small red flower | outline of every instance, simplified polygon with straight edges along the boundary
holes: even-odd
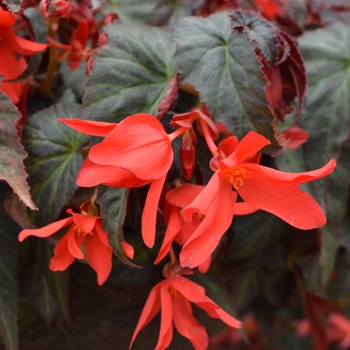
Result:
[[[181,213],[185,220],[191,221],[194,213],[204,214],[206,217],[183,247],[180,256],[181,266],[195,267],[203,262],[216,247],[220,239],[231,224],[235,204],[238,194],[250,208],[261,209],[269,212],[279,217],[293,226],[304,230],[316,228],[322,226],[326,223],[326,218],[321,207],[309,194],[304,192],[299,188],[299,184],[319,179],[331,173],[336,164],[334,159],[330,160],[325,166],[317,170],[301,173],[286,173],[259,165],[251,161],[252,157],[256,157],[257,152],[270,143],[265,137],[255,132],[249,132],[239,143],[237,137],[230,137],[220,143],[218,149],[218,156],[213,158],[210,164],[214,174],[204,190],[196,197],[192,203],[183,209]]]
[[[155,239],[155,231],[158,203],[165,180],[173,161],[173,153],[171,141],[186,129],[182,127],[170,135],[166,134],[163,126],[154,116],[147,114],[137,114],[126,118],[118,124],[100,123],[78,120],[58,119],[66,124],[79,131],[92,135],[105,136],[104,140],[90,149],[88,156],[79,172],[77,179],[77,185],[84,187],[91,187],[100,184],[113,187],[126,188],[140,187],[150,183],[142,218],[142,236],[145,243],[148,247],[153,247]]]
[[[44,238],[51,236],[64,227],[70,226],[67,232],[58,242],[54,249],[54,256],[51,260],[49,268],[54,271],[64,271],[73,263],[75,259],[85,259],[84,252],[79,248],[84,245],[85,249],[86,259],[92,268],[96,271],[98,283],[100,286],[107,280],[112,268],[112,249],[109,244],[107,238],[107,234],[102,228],[101,217],[96,215],[97,209],[89,200],[80,206],[81,213],[75,213],[70,209],[66,210],[71,216],[38,229],[26,229],[21,231],[19,235],[19,241],[22,241],[29,236],[34,236]],[[128,244],[122,247],[130,258],[133,253]]]
[[[280,16],[284,16],[285,12],[283,8],[283,3],[286,1],[278,0],[253,0],[254,3],[257,9],[261,12],[263,16],[269,20],[274,20],[278,15]]]
[[[47,45],[30,41],[16,35],[11,28],[15,23],[15,15],[4,10],[0,6],[0,76],[3,76],[4,81],[0,83],[0,89],[6,93],[13,101],[15,103],[17,103],[21,94],[22,88],[22,84],[19,82],[7,82],[5,81],[15,79],[23,73],[27,67],[27,64],[23,56],[29,56],[47,49]]]
[[[277,138],[279,144],[282,148],[282,150],[286,149],[287,148],[293,150],[297,149],[299,146],[306,142],[309,136],[308,132],[301,128],[296,126],[291,126],[282,132]]]
[[[189,340],[195,349],[207,349],[209,341],[207,333],[204,327],[199,324],[197,320],[193,317],[191,302],[206,311],[208,315],[214,318],[220,319],[229,326],[235,328],[242,328],[242,323],[227,313],[205,295],[205,289],[197,284],[186,278],[179,275],[175,275],[166,279],[159,283],[152,289],[146,302],[135,330],[131,341],[130,348],[140,330],[144,328],[154,317],[161,309],[161,321],[159,338],[155,349],[158,350],[166,349],[169,345],[172,339],[173,329],[173,322],[178,332]]]

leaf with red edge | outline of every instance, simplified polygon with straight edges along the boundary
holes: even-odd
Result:
[[[177,54],[182,82],[192,84],[199,93],[201,101],[205,102],[214,120],[223,122],[238,138],[242,138],[248,131],[254,130],[268,138],[276,146],[273,129],[271,125],[273,118],[269,109],[264,90],[267,82],[261,71],[262,66],[257,60],[254,53],[255,46],[243,31],[232,30],[231,26],[230,13],[223,12],[211,15],[205,18],[195,17],[190,17],[180,20],[174,32],[174,38],[178,44]]]
[[[159,104],[158,109],[157,119],[161,119],[164,115],[169,109],[174,101],[177,95],[179,84],[179,75],[175,75],[171,80],[168,87],[168,91],[166,93],[163,97]]]
[[[16,127],[16,122],[21,118],[20,114],[12,103],[12,100],[0,91],[0,179],[7,182],[25,205],[33,210],[37,209],[32,200],[26,178],[28,177],[23,164],[23,160],[27,155],[20,142]]]
[[[250,39],[257,47],[257,54],[261,53],[267,62],[269,67],[273,65],[277,58],[278,54],[278,44],[274,29],[271,24],[253,12],[240,11],[236,11],[232,16],[231,24],[233,29],[238,30],[243,30]]]
[[[297,106],[295,119],[298,119],[302,110],[307,84],[307,79],[304,60],[294,39],[288,33],[276,29],[276,33],[282,52],[282,57],[278,65],[281,74],[283,87],[283,94],[281,100],[274,110],[278,118],[283,121],[285,114],[291,112],[291,105],[297,96]]]

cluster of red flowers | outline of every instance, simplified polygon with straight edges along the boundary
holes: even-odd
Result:
[[[101,184],[119,188],[133,188],[150,185],[142,215],[142,239],[147,247],[153,248],[156,238],[156,222],[160,198],[164,195],[162,209],[166,225],[162,244],[154,264],[161,263],[169,253],[171,261],[164,268],[164,279],[152,289],[135,330],[130,347],[141,329],[146,326],[161,308],[161,326],[157,349],[164,349],[171,343],[174,322],[176,329],[191,342],[196,349],[206,348],[208,344],[208,335],[192,314],[191,301],[203,309],[212,317],[220,319],[230,327],[241,328],[241,323],[227,313],[205,295],[205,289],[184,276],[192,274],[195,267],[204,274],[211,262],[211,256],[236,215],[246,215],[259,210],[264,210],[277,216],[296,228],[307,230],[323,226],[326,222],[326,217],[320,205],[307,193],[302,191],[298,185],[319,179],[330,174],[336,165],[333,159],[320,169],[301,173],[285,173],[260,164],[262,149],[271,143],[268,139],[252,130],[240,140],[231,134],[224,125],[214,122],[205,107],[201,106],[189,112],[173,116],[171,125],[177,129],[169,135],[160,121],[151,115],[142,113],[129,116],[117,124],[73,119],[58,119],[63,123],[84,134],[103,137],[103,141],[91,147],[77,177],[77,184],[82,187],[93,187]],[[112,269],[112,250],[94,201],[90,200],[81,205],[79,214],[67,209],[70,216],[38,229],[24,229],[19,236],[20,242],[29,236],[44,238],[51,236],[63,228],[69,227],[55,247],[50,269],[60,271],[67,269],[75,259],[86,260],[96,272],[99,286],[105,282]],[[66,57],[70,69],[76,69],[83,59],[90,60],[90,49],[85,48],[90,37],[92,48],[95,44],[98,25],[83,3],[50,2],[46,1],[42,10],[47,17],[58,16],[75,21],[76,27],[72,33],[69,43],[63,44],[50,37],[50,48],[64,52],[53,56],[58,62]],[[49,45],[36,43],[16,36],[12,28],[15,22],[15,15],[0,8],[0,75],[5,76],[0,88],[17,103],[21,97],[23,83],[7,81],[17,78],[27,68],[27,61],[23,58],[42,51]],[[203,136],[212,155],[210,166],[213,175],[207,184],[190,182],[195,164],[195,145],[197,141],[196,130]],[[172,188],[165,190],[166,179],[174,158],[172,143],[178,137],[183,138],[180,153],[184,177],[172,184]],[[278,137],[282,147],[295,148],[307,139],[307,134],[297,128],[290,128]],[[265,90],[272,106],[280,99],[281,91],[275,87],[282,83],[278,72],[266,71],[266,75],[274,89]],[[281,14],[279,2],[269,1],[269,12],[265,6],[265,16],[269,18]],[[123,249],[128,258],[133,259],[133,247],[123,241]],[[174,242],[182,248],[177,260],[173,248]],[[114,18],[106,16],[105,22]],[[265,3],[255,0],[256,5]]]

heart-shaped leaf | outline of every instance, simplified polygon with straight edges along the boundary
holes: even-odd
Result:
[[[87,142],[87,137],[73,130],[62,123],[58,122],[56,118],[65,118],[69,119],[78,118],[83,118],[78,104],[70,102],[57,104],[36,113],[29,119],[24,129],[23,138],[23,142],[28,153],[28,157],[25,163],[29,174],[28,181],[31,187],[31,192],[34,201],[40,210],[36,213],[32,212],[31,217],[37,226],[41,227],[54,221],[64,205],[68,204],[77,186],[75,182],[77,174],[83,160],[80,152],[82,148]]]
[[[147,27],[117,23],[106,27],[108,38],[107,44],[103,45],[93,56],[93,69],[86,86],[86,92],[83,102],[83,107],[85,111],[93,120],[117,122],[130,115],[141,112],[145,112],[156,115],[158,107],[163,97],[167,93],[170,82],[176,73],[176,66],[174,58],[175,44],[170,41],[170,34],[167,30],[159,28],[151,29]]]

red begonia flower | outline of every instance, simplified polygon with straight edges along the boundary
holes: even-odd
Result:
[[[282,5],[285,2],[281,0],[253,0],[254,3],[257,9],[261,12],[263,16],[269,20],[274,20],[278,15],[280,16],[285,16],[285,12]]]
[[[300,145],[306,142],[309,136],[308,132],[301,128],[296,126],[291,126],[282,132],[277,138],[279,144],[282,148],[282,150],[286,149],[287,148],[293,150],[297,149]]]
[[[104,140],[90,149],[88,156],[78,174],[77,185],[84,187],[89,187],[101,184],[113,187],[126,188],[138,187],[150,184],[142,217],[142,236],[145,244],[149,247],[154,246],[157,210],[159,200],[166,176],[173,162],[172,140],[186,128],[181,128],[169,135],[165,132],[163,125],[154,116],[147,114],[137,114],[126,118],[112,128],[109,122],[104,129],[101,122],[97,127],[96,122],[82,121],[77,127],[77,122],[64,119],[59,120],[80,131],[93,135],[97,133],[106,132]]]
[[[80,207],[82,213],[75,213],[70,209],[66,210],[71,216],[38,229],[26,229],[21,231],[19,235],[19,241],[22,241],[29,236],[34,236],[44,238],[51,236],[64,227],[70,226],[67,232],[59,241],[54,249],[54,256],[51,260],[49,268],[54,271],[61,271],[65,270],[73,263],[75,259],[85,259],[83,251],[79,248],[83,245],[85,246],[86,259],[97,275],[98,284],[101,285],[107,280],[112,268],[112,249],[109,244],[107,238],[107,233],[103,230],[100,216],[95,215],[96,209],[89,200]],[[127,243],[123,248],[130,258],[132,252]]]
[[[15,18],[13,14],[6,11],[0,7],[0,76],[3,76],[4,81],[0,83],[0,89],[6,93],[13,101],[14,103],[18,103],[22,85],[20,82],[5,82],[8,80],[16,79],[27,68],[27,64],[23,57],[17,55],[29,56],[47,49],[47,45],[30,41],[16,35],[11,28],[15,23]]]
[[[238,328],[242,328],[242,323],[227,313],[205,295],[205,289],[197,284],[188,279],[181,276],[172,276],[159,283],[152,289],[146,302],[135,330],[131,341],[130,348],[140,330],[144,328],[154,317],[161,309],[161,321],[159,338],[155,349],[158,350],[166,349],[169,345],[172,339],[173,329],[173,323],[180,334],[188,339],[195,349],[206,349],[209,343],[207,333],[204,327],[199,324],[192,314],[192,309],[191,302],[206,311],[209,316],[219,319],[231,327]]]
[[[258,151],[270,143],[265,137],[255,132],[249,132],[240,142],[234,137],[230,137],[220,143],[218,150],[218,156],[213,158],[211,162],[211,168],[215,172],[205,189],[195,198],[193,202],[182,210],[182,215],[186,221],[191,221],[194,213],[199,213],[206,216],[202,223],[198,227],[184,246],[180,255],[181,266],[195,267],[206,259],[216,247],[221,237],[231,224],[237,194],[252,208],[265,210],[279,217],[294,227],[306,230],[323,226],[326,222],[326,217],[321,207],[310,195],[299,188],[299,184],[319,179],[331,173],[336,164],[334,159],[330,160],[325,166],[317,170],[301,173],[286,173],[259,165],[250,161]],[[236,191],[232,192],[232,186]]]

